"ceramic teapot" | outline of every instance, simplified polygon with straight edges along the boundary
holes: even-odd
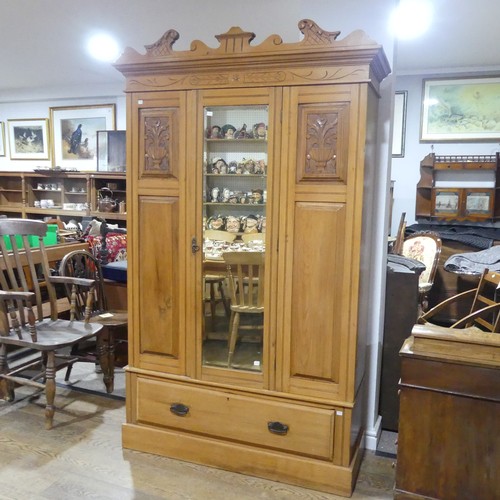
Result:
[[[98,212],[112,212],[116,210],[118,206],[117,202],[112,198],[113,192],[108,188],[104,187],[99,190],[98,203]]]

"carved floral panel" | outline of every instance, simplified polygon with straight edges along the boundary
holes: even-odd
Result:
[[[141,129],[141,143],[143,147],[141,154],[143,158],[141,166],[141,176],[177,177],[177,167],[175,159],[176,150],[174,146],[176,142],[175,138],[177,130],[177,111],[174,107],[164,109],[145,109],[140,111]]]
[[[348,120],[348,103],[342,103],[332,106],[320,106],[312,104],[299,105],[298,128],[297,182],[318,181],[345,181],[346,168],[345,164],[346,160]]]

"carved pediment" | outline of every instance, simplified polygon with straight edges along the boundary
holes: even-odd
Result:
[[[297,25],[304,38],[297,42],[285,43],[279,35],[271,35],[259,44],[253,44],[256,34],[233,26],[225,33],[215,36],[220,45],[214,48],[197,39],[192,42],[189,50],[179,51],[174,50],[174,44],[179,38],[179,33],[173,29],[166,32],[157,42],[145,46],[147,53],[141,54],[129,47],[114,66],[126,76],[132,76],[133,81],[129,82],[129,88],[136,90],[142,86],[146,88],[192,88],[192,75],[204,85],[212,85],[223,87],[229,85],[245,85],[257,78],[256,84],[284,82],[288,78],[294,81],[338,80],[339,71],[348,74],[358,74],[360,78],[381,81],[391,70],[381,47],[361,30],[357,30],[339,40],[340,31],[326,31],[309,19],[303,19]],[[290,61],[285,70],[282,63],[284,57],[289,57]],[[144,79],[136,80],[140,74],[148,76]],[[241,58],[245,58],[245,66],[241,65]],[[161,81],[155,81],[159,74]],[[286,70],[292,72],[287,77]],[[366,69],[369,65],[371,74]],[[323,70],[324,76],[319,75]],[[349,65],[352,69],[346,70]]]
[[[332,46],[341,31],[330,32],[322,29],[313,20],[305,19],[298,22],[298,28],[304,36],[300,42],[290,43],[284,43],[281,37],[277,35],[271,35],[260,44],[255,46],[251,44],[255,37],[254,33],[245,31],[238,27],[232,27],[226,33],[215,36],[220,45],[213,49],[200,40],[193,41],[189,51],[173,51],[173,45],[179,38],[179,33],[173,29],[169,30],[156,42],[150,45],[145,45],[146,53],[143,57],[133,49],[128,48],[118,62],[118,66],[125,59],[153,59],[173,56],[182,57],[196,57],[210,55],[220,55],[245,54],[259,52],[287,51],[312,47]]]

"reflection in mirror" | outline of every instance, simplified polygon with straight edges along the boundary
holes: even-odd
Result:
[[[265,339],[263,332],[263,264],[265,252],[267,185],[267,137],[268,107],[263,105],[250,106],[226,106],[205,108],[205,133],[203,160],[203,280],[202,362],[206,366],[257,372],[262,372],[262,355]],[[229,261],[234,254],[236,261]],[[254,258],[255,262],[246,260]]]

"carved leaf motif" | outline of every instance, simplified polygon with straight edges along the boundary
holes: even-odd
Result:
[[[145,127],[145,171],[161,171],[166,172],[170,170],[169,152],[170,146],[170,124],[167,117],[150,117],[145,119],[144,125]]]
[[[326,114],[312,114],[308,116],[306,142],[306,173],[323,173],[336,174],[336,169],[337,132],[338,120],[338,116],[334,113]]]
[[[305,19],[300,21],[298,25],[300,31],[304,34],[304,38],[302,43],[305,45],[329,45],[340,35],[340,31],[331,32],[321,29],[313,20]]]
[[[169,55],[173,53],[173,44],[177,41],[179,37],[179,33],[175,30],[171,29],[166,32],[158,41],[153,44],[147,45],[145,46],[148,56],[156,57],[161,56],[165,56]]]

